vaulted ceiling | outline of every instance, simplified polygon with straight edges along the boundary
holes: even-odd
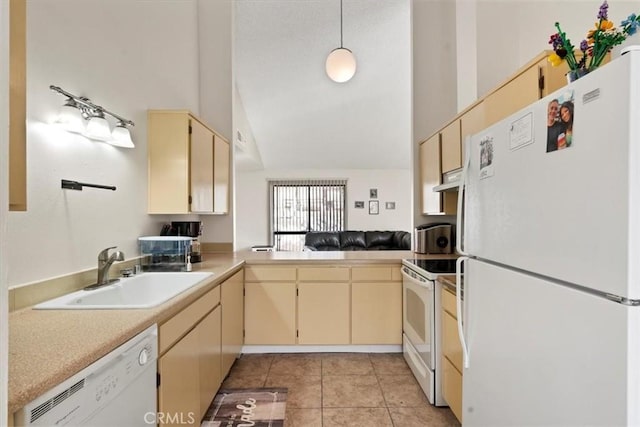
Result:
[[[324,73],[327,54],[340,45],[340,0],[236,0],[234,15],[234,70],[235,82],[265,169],[406,169],[410,168],[411,136],[411,25],[409,0],[343,0],[343,46],[352,50],[357,59],[357,73],[348,83],[334,83]]]

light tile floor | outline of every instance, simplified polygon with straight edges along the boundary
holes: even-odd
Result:
[[[244,354],[236,361],[222,387],[227,388],[288,387],[285,427],[296,427],[379,426],[412,427],[461,426],[449,409],[432,406],[427,400],[400,353],[387,354],[369,353],[327,353],[297,354]]]

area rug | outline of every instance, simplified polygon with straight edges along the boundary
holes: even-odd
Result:
[[[284,423],[287,393],[288,388],[254,388],[252,389],[223,389],[219,390],[203,419],[201,427],[283,427]]]

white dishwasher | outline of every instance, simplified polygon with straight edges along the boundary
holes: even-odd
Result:
[[[57,426],[61,425],[76,426],[145,426],[155,424],[156,412],[156,382],[158,343],[157,324],[150,327],[114,350],[28,404],[16,414],[15,422],[17,426]]]

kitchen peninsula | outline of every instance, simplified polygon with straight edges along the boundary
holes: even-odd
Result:
[[[9,290],[14,309],[9,315],[9,413],[14,413],[35,398],[103,356],[155,322],[161,327],[214,290],[245,270],[264,271],[265,268],[292,269],[299,275],[292,282],[300,286],[315,285],[334,287],[336,282],[341,283],[339,290],[366,289],[367,285],[380,286],[386,282],[396,284],[398,294],[401,294],[400,278],[393,276],[393,268],[399,270],[402,258],[451,258],[452,255],[419,255],[409,251],[338,251],[332,252],[241,252],[230,254],[204,254],[204,262],[194,265],[194,270],[213,272],[213,278],[189,289],[163,304],[150,309],[120,310],[35,310],[30,307],[38,301],[25,297],[29,292],[29,286]],[[347,330],[351,339],[343,339],[342,343],[346,345],[371,343],[371,337],[364,325],[361,330],[354,324],[356,330]],[[308,322],[309,340],[317,344],[325,338],[314,336],[314,319],[296,319]],[[329,269],[342,275],[338,280],[326,280],[322,273]],[[252,321],[245,319],[245,332],[248,337],[254,336],[249,328]],[[390,276],[381,280],[376,278],[375,273],[388,272]],[[248,274],[247,281],[252,280],[251,286],[256,285],[258,277]],[[31,306],[20,306],[18,302],[28,300]],[[390,331],[391,335],[401,333],[401,323],[396,331]],[[366,305],[354,308],[366,312]],[[245,306],[250,297],[249,292],[244,302]],[[221,303],[224,309],[224,292]],[[347,292],[344,297],[349,298],[351,293]],[[298,340],[297,344],[307,343]]]

